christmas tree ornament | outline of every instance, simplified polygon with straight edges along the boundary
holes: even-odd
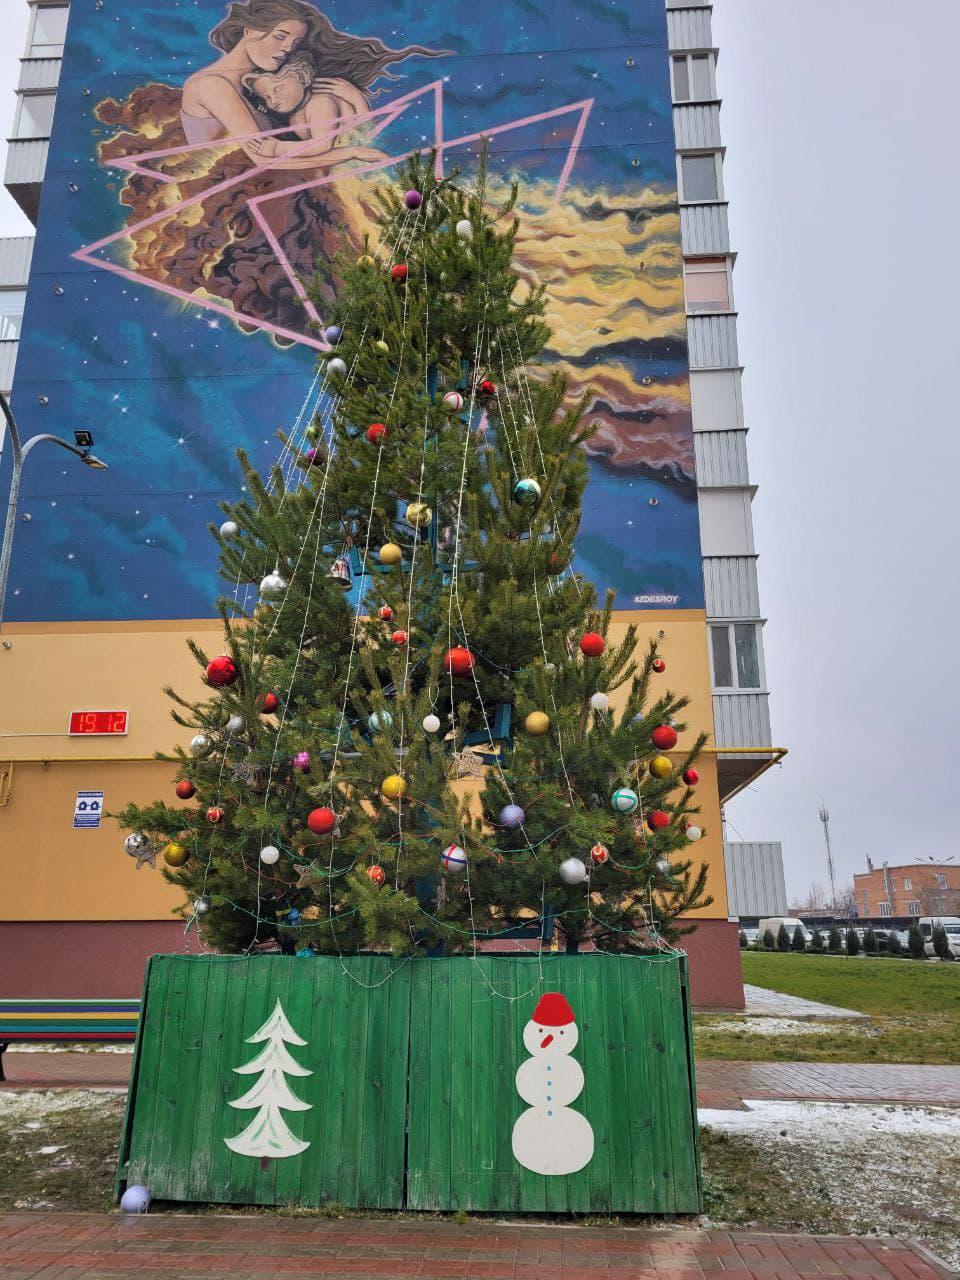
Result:
[[[310,904],[303,908],[300,914],[301,920],[305,922],[315,922],[321,918],[321,911],[318,905]]]
[[[193,783],[185,779],[178,782],[175,789],[177,797],[184,800],[188,800],[194,796],[196,789]]]
[[[700,840],[703,834],[700,828],[690,823],[685,829],[686,839],[691,842],[695,842]]]
[[[511,803],[502,808],[499,815],[499,825],[504,828],[509,829],[515,829],[522,826],[526,817],[525,812],[521,806]]]
[[[291,761],[292,768],[297,772],[304,774],[309,774],[311,766],[311,758],[309,752],[305,751],[301,751],[294,754]]]
[[[458,873],[464,871],[467,866],[467,856],[464,849],[454,843],[446,847],[440,857],[443,869],[448,872]]]
[[[328,343],[332,345],[338,344],[342,336],[342,329],[336,325],[332,325],[325,328],[323,334],[324,340]]]
[[[386,776],[381,785],[381,793],[384,798],[390,800],[402,799],[407,790],[407,784],[404,778],[396,774]]]
[[[317,442],[321,440],[323,435],[323,431],[322,426],[318,423],[314,422],[309,425],[306,431],[306,437],[313,442]]]
[[[572,857],[565,860],[560,864],[559,871],[560,878],[568,885],[576,885],[585,882],[588,876],[587,867],[581,859]]]
[[[389,432],[385,424],[377,422],[370,425],[366,431],[366,437],[369,442],[376,445],[380,445],[387,439]]]
[[[391,638],[392,643],[397,647],[401,647],[407,643],[408,639],[408,633],[402,629],[397,629],[392,633]]]
[[[145,834],[137,832],[129,834],[124,841],[124,848],[126,853],[130,856],[140,858],[149,846],[149,840]]]
[[[605,692],[599,691],[590,696],[590,706],[596,712],[605,712],[609,706],[609,697]]]
[[[654,728],[651,736],[651,740],[654,746],[661,750],[669,750],[676,746],[678,739],[677,731],[671,725],[661,725]]]
[[[457,646],[447,650],[444,661],[444,668],[447,674],[451,674],[456,677],[464,677],[471,673],[475,666],[475,657],[469,649],[461,646]]]
[[[163,857],[165,862],[172,867],[179,867],[185,864],[189,856],[188,851],[185,846],[175,841],[167,844],[163,851]]]
[[[313,809],[307,817],[307,827],[313,833],[319,835],[326,835],[333,831],[337,822],[337,816],[331,808],[325,806]]]
[[[305,451],[304,455],[304,459],[308,467],[319,466],[325,462],[327,455],[326,451],[323,449],[312,447]]]
[[[682,778],[685,784],[690,787],[696,786],[700,779],[699,771],[693,767],[689,767],[682,772]]]
[[[432,509],[426,504],[422,502],[414,502],[407,505],[404,519],[414,528],[423,528],[429,525],[432,519]]]
[[[376,266],[375,259],[370,254],[364,253],[358,257],[357,264],[360,267],[366,269],[372,268]]]
[[[372,713],[368,718],[367,722],[369,730],[374,733],[383,730],[389,729],[393,723],[393,716],[387,709],[380,709],[382,710]]]
[[[151,1193],[147,1187],[139,1184],[126,1187],[120,1201],[121,1212],[133,1214],[147,1214],[151,1201]]]
[[[541,498],[541,486],[534,478],[520,478],[513,487],[512,497],[514,502],[521,506],[529,508],[535,506]]]
[[[208,683],[213,687],[217,688],[229,686],[235,682],[239,675],[239,671],[232,658],[225,654],[215,658],[208,663],[205,674]]]
[[[379,339],[374,343],[374,347],[377,352],[381,354],[389,354],[390,347],[383,339]]]
[[[414,189],[408,189],[403,196],[405,206],[410,210],[416,210],[422,205],[423,198],[420,192]]]
[[[617,812],[627,814],[634,812],[639,807],[639,797],[635,791],[627,787],[621,787],[614,791],[610,798],[611,807]]]
[[[201,758],[209,754],[213,747],[213,741],[204,733],[198,733],[191,738],[189,746],[190,752],[194,757]]]
[[[347,556],[338,556],[333,562],[328,573],[329,578],[344,590],[349,590],[352,585],[352,579],[349,562]]]
[[[380,563],[391,566],[399,565],[402,561],[403,555],[401,548],[397,543],[389,542],[380,547],[379,554]]]
[[[274,714],[279,708],[280,704],[280,700],[277,694],[273,692],[267,692],[261,696],[258,700],[259,709],[261,714]]]
[[[234,539],[239,536],[240,528],[238,524],[232,520],[226,520],[220,526],[219,530],[220,536],[226,540]]]
[[[204,916],[210,913],[212,905],[211,899],[205,895],[201,895],[194,901],[194,909],[197,916]]]
[[[480,396],[486,400],[496,395],[497,389],[495,383],[488,379],[483,379],[479,384],[477,389]]]
[[[547,572],[552,576],[556,576],[564,572],[566,565],[565,557],[562,556],[555,551],[551,551],[547,561]]]
[[[260,849],[259,857],[261,862],[265,865],[273,865],[277,863],[280,857],[280,851],[274,846],[268,845]]]
[[[587,632],[581,638],[579,644],[580,649],[583,654],[588,657],[598,657],[605,651],[606,643],[602,635],[595,632]]]
[[[653,809],[647,815],[647,823],[652,831],[662,830],[670,824],[670,815],[660,809]]]
[[[666,662],[660,657],[653,659],[651,664],[652,670],[657,673],[663,673],[666,669]]]
[[[229,717],[225,727],[225,730],[228,735],[233,736],[243,732],[245,728],[245,721],[243,716],[236,714]]]
[[[444,394],[442,403],[446,411],[450,413],[458,413],[462,411],[464,403],[464,399],[461,393],[453,390]]]
[[[291,907],[287,913],[285,923],[290,926],[296,926],[300,923],[301,917],[301,912],[295,907]]]
[[[471,239],[473,234],[473,230],[471,222],[467,219],[461,219],[456,223],[455,232],[459,238],[467,240]]]
[[[408,265],[400,263],[393,266],[390,271],[391,279],[396,283],[405,283],[409,274]]]
[[[279,573],[276,568],[272,573],[267,574],[260,582],[260,595],[268,599],[276,599],[283,595],[287,588],[287,582]]]
[[[388,605],[383,605],[378,610],[378,616],[381,620],[389,622],[393,619],[394,613],[393,609]]]
[[[593,846],[590,851],[590,856],[593,863],[599,865],[607,862],[610,856],[608,848],[602,844],[598,843]]]
[[[347,365],[341,358],[336,357],[327,361],[326,368],[327,376],[336,377],[344,377],[347,372]]]
[[[533,736],[543,736],[549,731],[550,725],[550,719],[548,715],[541,711],[532,711],[525,717],[524,724],[525,730]]]
[[[373,865],[367,871],[367,877],[378,887],[383,885],[386,877],[383,868],[378,865]]]
[[[207,809],[206,814],[206,818],[209,823],[216,825],[222,822],[225,816],[224,810],[216,805]]]
[[[668,757],[659,755],[652,758],[648,766],[650,774],[654,777],[661,780],[668,778],[673,769],[672,763]]]
[[[661,858],[656,860],[655,866],[658,873],[664,876],[669,876],[672,872],[672,867],[670,862],[665,858]]]
[[[433,734],[439,731],[441,726],[441,721],[436,715],[431,713],[424,717],[421,725],[426,733]]]

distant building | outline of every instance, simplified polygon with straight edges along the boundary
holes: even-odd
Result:
[[[854,888],[857,912],[861,917],[874,916],[928,916],[960,914],[960,865],[923,863],[870,868],[867,872],[854,875]]]

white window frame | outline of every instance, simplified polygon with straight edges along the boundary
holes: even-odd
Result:
[[[686,315],[732,314],[735,310],[733,292],[732,260],[729,255],[710,255],[704,257],[688,258],[684,259],[684,278]],[[727,284],[727,300],[725,306],[709,307],[701,306],[694,309],[686,299],[686,283],[688,275],[707,274],[707,268],[719,275],[722,262]]]
[[[26,296],[26,287],[7,288],[0,289],[0,302],[5,302],[13,293],[21,296],[24,305],[20,307],[19,311],[13,314],[13,319],[5,307],[0,306],[0,341],[18,341],[21,333]]]
[[[912,890],[912,879],[905,877],[903,883],[903,890]]]
[[[50,99],[55,111],[56,91],[45,90],[37,93],[20,93],[14,124],[13,132],[11,136],[11,141],[28,141],[49,140],[52,130],[53,116],[51,112],[50,127],[46,133],[36,134],[20,134],[20,124],[25,104],[36,99],[45,98]]]
[[[891,903],[888,901],[879,901],[879,914],[884,917],[888,917],[892,915]]]
[[[919,916],[920,912],[920,907],[921,905],[919,900],[914,899],[907,902],[906,906],[907,914],[913,916]]]
[[[719,621],[712,620],[707,624],[710,631],[708,647],[712,690],[719,692],[732,692],[758,693],[766,691],[766,682],[761,635],[762,624],[755,619],[736,619]],[[746,686],[721,684],[717,682],[714,663],[713,631],[723,629],[727,630],[731,676],[735,681],[737,677],[737,668],[734,626],[753,626],[755,635],[759,685],[755,686]]]
[[[697,151],[688,150],[677,153],[678,158],[677,169],[678,191],[679,200],[681,204],[712,204],[725,203],[723,183],[723,171],[722,154],[720,150]],[[717,196],[707,199],[688,198],[683,191],[683,158],[713,157],[716,171],[716,184]]]
[[[678,104],[712,102],[717,101],[716,78],[716,56],[713,50],[694,50],[672,53],[670,66],[672,101]],[[709,84],[710,92],[707,97],[692,96],[688,97],[681,97],[677,94],[675,71],[676,63],[682,60],[686,62],[686,66],[688,83],[692,92],[694,80],[692,66],[693,58],[705,58],[708,66]]]
[[[937,888],[947,889],[947,877],[945,873],[935,873],[934,874]]]
[[[29,59],[62,58],[63,54],[64,42],[57,45],[43,43],[40,47],[44,52],[38,52],[35,43],[36,28],[38,19],[38,15],[41,10],[60,9],[66,11],[69,19],[69,4],[59,3],[52,4],[33,4],[28,30],[28,34],[25,57]]]

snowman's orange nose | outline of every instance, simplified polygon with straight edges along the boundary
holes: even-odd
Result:
[[[553,1041],[554,1037],[552,1033],[547,1035],[545,1039],[541,1043],[541,1049],[545,1048]]]

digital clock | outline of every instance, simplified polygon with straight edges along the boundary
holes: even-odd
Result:
[[[126,735],[128,731],[128,710],[75,711],[71,713],[68,732],[70,736],[95,735]]]

